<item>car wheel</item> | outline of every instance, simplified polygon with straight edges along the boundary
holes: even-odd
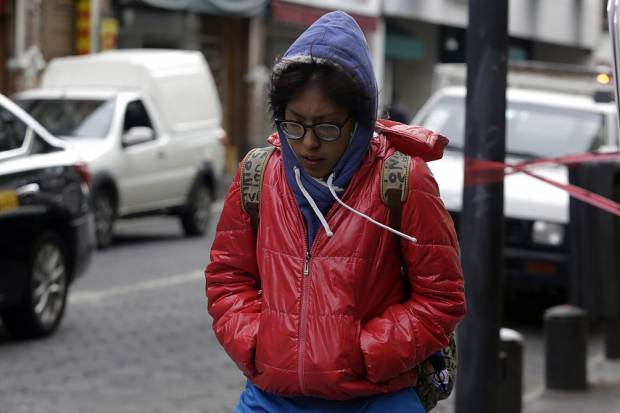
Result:
[[[95,220],[95,232],[98,249],[103,249],[109,246],[112,243],[114,224],[116,213],[112,197],[108,191],[96,191],[93,196],[93,209]]]
[[[12,336],[20,338],[33,338],[46,336],[54,332],[58,327],[62,319],[66,305],[68,289],[68,271],[64,246],[62,239],[53,233],[46,233],[35,243],[31,255],[26,286],[21,302],[18,306],[10,309],[2,315],[5,328]]]
[[[181,214],[181,222],[184,232],[188,236],[194,236],[203,235],[206,231],[208,225],[213,198],[209,189],[203,182],[197,182],[192,190],[187,204],[184,211]]]

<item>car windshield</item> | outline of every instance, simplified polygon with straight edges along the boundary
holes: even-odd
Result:
[[[24,99],[16,101],[54,135],[61,137],[105,137],[109,130],[114,110],[114,100],[74,99]]]
[[[507,102],[506,115],[506,154],[525,158],[540,157],[553,157],[592,151],[604,145],[604,138],[603,115],[595,112],[575,110],[528,103]],[[465,103],[463,98],[453,97],[442,97],[419,124],[450,138],[449,148],[460,150],[464,149],[465,111]]]

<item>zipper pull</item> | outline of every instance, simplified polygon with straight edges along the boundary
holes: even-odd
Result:
[[[309,265],[311,257],[311,254],[308,252],[306,255],[304,267],[304,273],[303,271],[304,276],[308,276],[309,274]]]

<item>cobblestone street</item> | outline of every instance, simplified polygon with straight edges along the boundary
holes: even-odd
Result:
[[[5,342],[1,344],[0,369],[3,378],[0,382],[1,413],[162,412],[194,413],[203,412],[230,412],[244,381],[221,349],[211,330],[203,292],[204,285],[201,270],[184,275],[176,284],[128,292],[120,290],[115,294],[94,300],[85,295],[76,294],[69,307],[64,324],[57,334],[48,340],[27,342]]]

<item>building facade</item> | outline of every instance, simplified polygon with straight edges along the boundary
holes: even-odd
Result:
[[[384,0],[382,13],[386,22],[386,45],[384,89],[386,94],[398,98],[413,112],[417,111],[431,91],[434,63],[464,62],[466,53],[466,30],[468,26],[468,0]],[[609,63],[609,58],[601,44],[606,39],[604,15],[606,0],[509,0],[509,60],[530,60],[576,64]]]
[[[266,90],[272,65],[286,50],[298,35],[323,13],[336,9],[344,10],[356,19],[367,37],[380,92],[380,108],[398,101],[412,116],[431,93],[433,68],[437,62],[465,62],[468,0],[239,0],[235,1],[201,0],[0,0],[0,62],[0,92],[10,94],[18,90],[36,86],[40,72],[50,58],[115,48],[166,48],[200,50],[204,53],[214,74],[223,106],[224,124],[229,140],[229,171],[249,148],[265,145],[265,138],[272,130],[266,99]],[[510,59],[584,64],[610,62],[604,11],[606,0],[511,0],[509,9]]]

